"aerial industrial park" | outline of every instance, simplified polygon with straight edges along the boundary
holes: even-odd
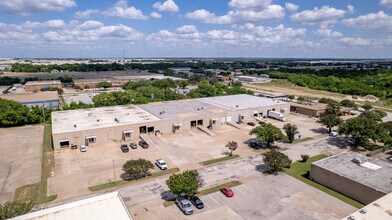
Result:
[[[392,219],[392,56],[392,0],[362,1],[318,1],[236,0],[214,1],[145,0],[141,1],[123,0],[94,1],[68,0],[0,0],[0,220],[156,220],[160,219],[269,220],[379,220]]]

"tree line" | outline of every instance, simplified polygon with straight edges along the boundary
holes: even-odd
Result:
[[[373,95],[383,100],[392,100],[392,71],[388,70],[360,70],[356,71],[352,70],[348,71],[340,70],[322,70],[318,71],[312,70],[299,70],[285,69],[280,71],[273,71],[267,72],[271,77],[277,79],[285,79],[299,86],[312,88],[318,90],[323,90],[332,92],[336,92],[344,94],[365,96],[368,95]]]

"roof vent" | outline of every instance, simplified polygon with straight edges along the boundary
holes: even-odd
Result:
[[[365,209],[360,209],[359,213],[360,212],[362,214],[366,214],[367,212],[367,210]]]
[[[74,128],[78,127],[76,126],[78,125],[74,124]]]
[[[88,117],[92,117],[92,113],[88,113]]]
[[[239,106],[240,105],[236,105],[237,109]]]
[[[353,162],[359,165],[362,163],[360,159],[358,158],[353,158],[352,161]]]
[[[119,123],[119,120],[116,118],[113,120],[118,123]]]

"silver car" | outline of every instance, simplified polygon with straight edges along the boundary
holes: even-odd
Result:
[[[193,209],[190,201],[187,199],[183,197],[179,196],[180,197],[177,197],[175,202],[176,204],[185,215],[189,215],[193,214]]]

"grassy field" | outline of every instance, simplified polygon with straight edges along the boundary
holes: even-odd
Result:
[[[307,184],[336,198],[353,206],[357,208],[361,208],[365,206],[361,203],[335,191],[329,188],[315,182],[306,177],[308,171],[310,171],[310,167],[312,162],[320,160],[327,157],[327,156],[322,154],[309,158],[309,159],[306,163],[302,162],[296,162],[292,163],[290,169],[286,169],[286,173],[291,176]]]
[[[25,200],[34,201],[35,204],[40,204],[49,202],[54,201],[57,197],[57,195],[53,195],[49,196],[47,194],[47,180],[51,175],[52,170],[54,166],[54,154],[52,146],[51,128],[51,124],[45,124],[44,132],[43,149],[42,165],[41,178],[41,182],[34,184],[22,186],[16,189],[14,197],[14,200]]]
[[[202,165],[209,165],[222,162],[225,161],[234,159],[239,158],[239,155],[234,155],[230,156],[226,156],[218,158],[216,158],[214,159],[201,162],[199,163]]]
[[[232,181],[225,183],[214,186],[200,191],[196,194],[199,196],[202,196],[214,193],[220,191],[220,188],[225,187],[234,187],[239,185],[242,184],[240,181],[235,180],[233,181]],[[174,204],[174,201],[164,201],[163,205],[166,207],[170,206]]]
[[[171,168],[173,169],[169,169],[153,173],[151,175],[141,179],[129,181],[123,180],[116,181],[89,187],[89,190],[94,192],[95,191],[117,187],[119,187],[125,185],[129,185],[139,183],[148,180],[152,178],[158,177],[174,173],[178,172],[181,170],[178,168]]]
[[[306,138],[297,139],[293,141],[293,145],[294,144],[305,142],[310,140],[314,140],[313,139],[312,137],[304,137]]]

